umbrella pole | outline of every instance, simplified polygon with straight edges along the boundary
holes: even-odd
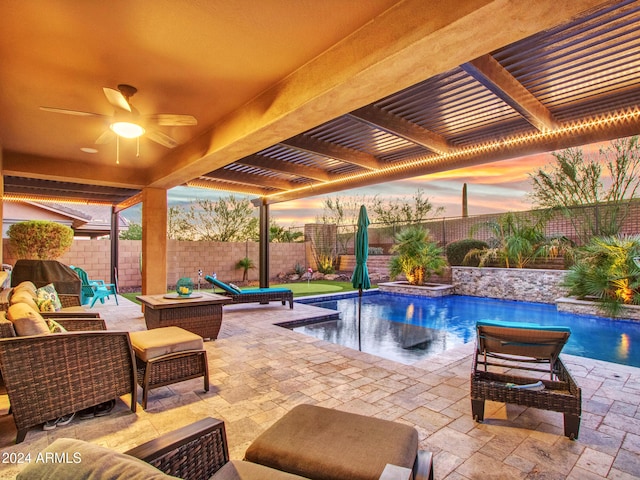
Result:
[[[359,292],[358,313],[358,345],[359,351],[362,351],[361,344],[361,312],[362,292],[362,288],[359,288]]]

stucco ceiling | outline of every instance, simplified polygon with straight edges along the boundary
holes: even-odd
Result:
[[[640,97],[640,2],[605,2],[594,0],[516,2],[469,0],[463,2],[412,0],[291,0],[146,1],[4,0],[0,4],[0,138],[6,192],[101,199],[126,206],[142,188],[169,188],[185,184],[254,194],[269,203],[517,156],[638,133],[638,101]],[[158,126],[155,130],[176,140],[179,145],[170,149],[147,138],[95,145],[114,110],[103,93],[103,87],[115,88],[123,82],[139,89],[130,101],[141,114],[169,113],[193,115],[199,122],[194,126]],[[79,116],[41,110],[40,106],[95,113],[102,116]],[[82,147],[96,148],[97,154],[84,153]],[[612,119],[596,125],[593,119]]]

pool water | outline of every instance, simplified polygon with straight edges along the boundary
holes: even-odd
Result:
[[[548,325],[570,326],[572,332],[569,340],[563,349],[563,353],[627,365],[640,367],[640,322],[620,320],[558,312],[555,305],[453,295],[439,298],[428,298],[394,294],[377,293],[362,296],[361,326],[358,330],[358,297],[354,297],[308,302],[303,302],[340,312],[340,319],[299,326],[291,329],[314,337],[406,364],[410,364],[460,345],[475,341],[475,321],[480,320],[518,321]]]

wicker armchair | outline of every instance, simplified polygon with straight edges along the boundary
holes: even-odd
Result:
[[[29,428],[61,416],[111,400],[127,393],[131,393],[131,411],[136,412],[137,398],[135,359],[128,333],[107,331],[103,319],[55,319],[70,332],[47,335],[16,337],[10,321],[0,318],[0,356],[0,367],[18,432],[16,443],[23,441]],[[79,331],[78,330],[96,329],[101,331]]]

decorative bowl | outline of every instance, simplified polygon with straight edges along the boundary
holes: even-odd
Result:
[[[176,284],[176,293],[182,297],[186,297],[190,296],[193,292],[193,283],[190,278],[184,277],[178,280]]]

